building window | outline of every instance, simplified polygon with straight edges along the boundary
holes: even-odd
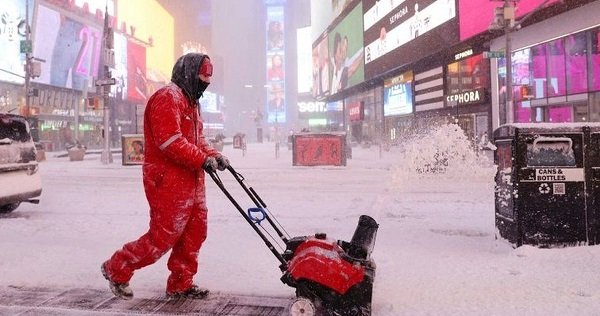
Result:
[[[566,73],[565,56],[564,43],[563,39],[559,39],[545,44],[547,47],[546,51],[548,59],[547,58],[548,66],[548,75],[549,79],[548,84],[548,97],[558,96],[562,96],[566,94]]]
[[[547,74],[546,51],[546,47],[543,43],[542,45],[538,45],[531,48],[531,67],[533,79],[533,86],[532,86],[534,98],[538,99],[547,97]]]
[[[586,56],[587,48],[586,33],[584,32],[579,33],[568,36],[565,40],[566,55],[567,77],[567,93],[570,94],[587,93],[587,67]]]
[[[520,123],[527,123],[531,122],[531,112],[530,101],[516,101],[515,104],[515,122]]]

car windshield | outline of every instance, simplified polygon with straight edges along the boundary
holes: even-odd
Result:
[[[24,119],[16,117],[0,117],[0,143],[7,140],[21,142],[26,142],[30,139],[30,135],[27,128],[26,122]]]

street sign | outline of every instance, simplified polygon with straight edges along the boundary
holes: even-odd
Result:
[[[114,78],[109,78],[105,79],[100,79],[96,80],[96,81],[95,85],[97,86],[114,85],[116,84],[116,79]]]
[[[502,51],[491,51],[487,52],[483,52],[483,57],[486,58],[503,58],[505,57],[505,53]]]

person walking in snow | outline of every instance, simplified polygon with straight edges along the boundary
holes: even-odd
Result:
[[[100,266],[102,273],[109,282],[110,288],[115,295],[124,299],[132,299],[133,295],[129,282],[135,271],[154,263],[171,249],[167,265],[170,272],[166,286],[167,298],[203,298],[208,295],[209,291],[194,284],[193,278],[197,271],[199,250],[207,235],[207,209],[205,197],[205,171],[225,170],[229,165],[228,159],[208,144],[203,135],[203,124],[199,111],[199,99],[209,84],[212,74],[212,66],[209,56],[197,53],[189,53],[179,58],[173,68],[171,83],[156,91],[149,99],[144,113],[144,127],[145,155],[143,165],[143,180],[145,192],[150,208],[149,230],[137,240],[127,243]]]

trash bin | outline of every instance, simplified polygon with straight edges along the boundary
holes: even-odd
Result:
[[[495,223],[499,237],[507,240],[516,246],[528,244],[540,247],[586,245],[592,245],[600,242],[600,209],[600,124],[595,123],[587,124],[578,123],[534,124],[513,124],[503,125],[494,131],[494,141],[497,148],[494,154],[494,160],[497,165],[495,197]]]

